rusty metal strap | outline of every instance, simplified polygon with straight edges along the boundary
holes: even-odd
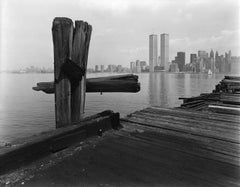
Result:
[[[71,83],[76,84],[78,84],[80,80],[81,81],[83,76],[85,75],[86,71],[86,69],[82,68],[75,63],[71,60],[70,59],[66,59],[64,63],[62,64],[61,68],[61,72],[59,77],[56,81],[55,79],[55,83],[59,83],[62,79],[64,76],[68,78],[71,82]]]

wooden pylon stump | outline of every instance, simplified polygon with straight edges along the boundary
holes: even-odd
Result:
[[[88,52],[91,35],[92,27],[85,22],[81,21],[76,21],[75,24],[75,28],[74,28],[72,20],[68,18],[55,18],[53,22],[52,30],[54,49],[54,68],[55,90],[55,105],[56,127],[57,128],[69,125],[74,122],[79,122],[84,112],[85,103],[86,81],[86,72],[87,66]]]
[[[85,104],[86,83],[86,77],[87,65],[88,55],[90,40],[92,29],[91,25],[88,25],[88,23],[81,21],[75,21],[75,26],[73,39],[72,54],[72,60],[80,67],[83,72],[85,72],[86,73],[82,74],[81,80],[77,83],[72,83],[71,98],[71,108],[72,112],[71,119],[72,117],[72,122],[79,122],[84,112]]]

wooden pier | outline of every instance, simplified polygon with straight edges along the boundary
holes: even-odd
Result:
[[[66,158],[59,162],[52,165],[45,169],[28,173],[28,175],[35,175],[32,179],[27,181],[23,179],[19,183],[24,181],[26,186],[42,186],[46,185],[53,186],[77,186],[82,185],[99,186],[228,186],[240,186],[240,123],[239,125],[240,117],[235,115],[202,112],[198,111],[189,111],[181,109],[171,109],[156,107],[151,107],[138,111],[120,120],[120,122],[123,128],[119,130],[112,130],[105,133],[101,138],[93,139],[75,149],[73,155]]]

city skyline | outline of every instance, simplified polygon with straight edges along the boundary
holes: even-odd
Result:
[[[190,63],[185,63],[185,59],[189,57],[185,57],[185,52],[177,52],[177,56],[169,63],[169,69],[164,71],[170,72],[198,73],[209,73],[228,73],[239,74],[240,70],[240,56],[236,56],[232,55],[231,49],[224,54],[220,54],[212,49],[210,52],[202,50],[198,50],[196,53],[192,53],[189,55]],[[120,64],[116,65],[112,64],[108,64],[106,68],[103,64],[95,65],[95,68],[88,67],[87,70],[88,73],[102,73],[106,72],[127,73],[133,73],[152,72],[156,72],[164,70],[159,64],[154,67],[154,71],[151,71],[151,67],[147,63],[146,61],[140,60],[130,61],[130,67],[125,67]],[[24,68],[7,71],[0,71],[0,73],[53,73],[53,68],[39,67],[32,66]]]
[[[187,0],[180,1],[176,0],[167,1],[163,0],[148,0],[150,1],[136,0],[104,0],[100,2],[93,0],[74,0],[70,2],[65,0],[45,2],[38,0],[33,1],[27,0],[17,1],[15,0],[1,1],[0,38],[0,64],[0,69],[11,69],[27,67],[31,65],[36,65],[47,67],[53,67],[53,53],[51,29],[53,19],[58,16],[62,17],[65,16],[74,19],[81,19],[87,22],[93,26],[93,30],[89,53],[88,67],[93,67],[97,64],[121,64],[124,66],[129,66],[129,62],[137,58],[141,59],[148,62],[148,35],[157,31],[161,33],[169,33],[171,37],[169,41],[171,48],[169,54],[170,60],[173,59],[178,51],[185,51],[186,56],[195,51],[200,50],[205,50],[209,51],[212,48],[222,53],[230,49],[235,56],[240,56],[239,43],[239,21],[238,17],[239,7],[238,1],[234,0],[225,0],[221,1],[213,0],[201,0],[197,1]]]
[[[178,51],[174,59],[169,59],[169,65],[170,67],[172,63],[178,63],[177,61],[180,59],[181,66],[194,63],[192,62],[196,62],[197,58],[209,58],[213,57],[215,61],[215,59],[219,58],[217,57],[226,58],[229,52],[229,56],[234,58],[234,63],[235,63],[239,62],[239,67],[240,69],[240,56],[235,56],[237,55],[232,54],[231,50],[226,51],[222,53],[220,53],[216,50],[212,49],[209,51],[203,50],[199,50],[189,54],[189,56],[187,56],[185,52],[181,51]],[[109,66],[112,66],[114,70],[115,69],[120,66],[125,69],[125,71],[124,72],[128,72],[136,67],[138,62],[144,62],[144,69],[148,69],[149,72],[150,70],[150,64],[143,60],[137,60],[135,61],[131,61],[128,66],[123,66],[120,64],[107,64],[105,69],[105,65],[101,64],[98,64],[94,66],[88,67],[90,73],[91,72],[107,72],[105,71],[109,69]],[[53,72],[53,67],[47,67],[41,66],[43,67],[31,65],[28,67],[24,67],[16,69],[6,70],[0,70],[0,72],[35,72],[39,73],[44,72],[42,73],[49,72]],[[217,67],[214,60],[214,65],[212,65]],[[182,70],[182,66],[179,70],[181,71]],[[190,59],[187,62],[186,59]],[[136,71],[138,73],[142,71]],[[156,66],[160,67],[159,64]],[[96,71],[96,67],[97,68],[99,69]],[[128,70],[126,71],[126,67]],[[102,71],[98,71],[98,70],[101,70]],[[185,55],[184,56],[184,57],[181,56]],[[115,71],[118,72],[120,71]]]

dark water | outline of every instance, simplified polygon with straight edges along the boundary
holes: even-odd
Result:
[[[53,74],[0,74],[0,142],[10,142],[15,139],[28,136],[55,128],[54,109],[54,95],[49,95],[42,92],[37,92],[32,90],[32,86],[36,85],[37,82],[48,81],[53,80]],[[110,109],[116,112],[120,112],[121,116],[124,116],[136,110],[139,110],[151,105],[157,105],[165,107],[175,107],[180,105],[183,102],[177,98],[185,96],[183,97],[198,96],[200,93],[211,92],[215,86],[225,75],[214,75],[210,76],[206,74],[174,74],[162,72],[161,73],[145,74],[139,74],[139,81],[141,84],[141,91],[138,93],[104,93],[102,96],[98,93],[88,93],[86,99],[86,115],[97,113],[106,109]],[[89,74],[89,77],[106,76],[110,74]]]

